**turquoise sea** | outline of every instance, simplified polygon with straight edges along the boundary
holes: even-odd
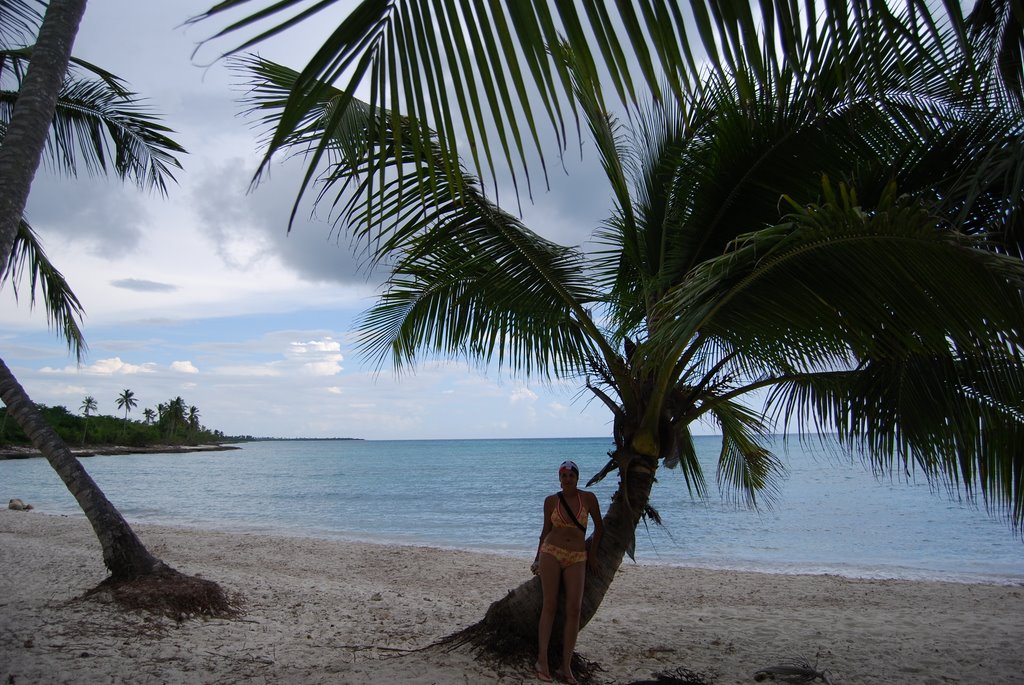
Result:
[[[542,499],[557,489],[557,465],[568,457],[580,464],[584,480],[604,466],[611,443],[608,438],[388,441],[276,441],[245,443],[236,451],[89,457],[81,461],[128,521],[178,526],[397,543],[487,551],[526,557],[533,554],[540,529]],[[777,446],[789,473],[772,510],[751,511],[715,488],[716,437],[697,437],[698,451],[705,465],[712,496],[702,501],[690,497],[680,473],[661,468],[651,499],[665,525],[641,524],[637,536],[637,562],[787,573],[835,574],[852,577],[923,579],[1024,584],[1024,544],[1003,519],[917,479],[877,477],[858,460],[815,442],[804,444],[793,438]],[[44,459],[0,461],[0,501],[18,497],[45,513],[81,516],[76,503]],[[616,485],[614,475],[593,488],[605,510]]]

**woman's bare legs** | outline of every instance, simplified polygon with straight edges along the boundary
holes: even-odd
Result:
[[[586,571],[586,562],[579,562],[563,570],[562,575],[565,585],[566,604],[565,613],[564,640],[562,654],[562,665],[559,672],[564,680],[569,683],[577,683],[571,669],[571,663],[579,629],[581,608]]]
[[[548,554],[542,553],[539,557],[539,565],[538,574],[541,578],[543,602],[538,629],[538,656],[536,664],[538,671],[546,674],[550,672],[548,662],[548,649],[558,602],[559,586],[562,573],[559,563],[554,557]]]

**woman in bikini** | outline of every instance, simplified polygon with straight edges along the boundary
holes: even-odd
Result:
[[[537,679],[546,682],[552,681],[548,664],[548,649],[557,607],[560,584],[564,584],[566,600],[562,667],[554,673],[559,679],[571,684],[577,683],[571,669],[571,661],[578,633],[583,592],[587,566],[594,575],[599,569],[597,555],[603,530],[601,514],[597,497],[592,493],[578,489],[579,469],[573,461],[565,461],[560,465],[558,473],[561,491],[546,498],[544,504],[544,522],[536,558],[531,568],[542,580],[543,602],[538,631],[538,657],[535,667]],[[594,520],[594,532],[589,555],[585,545],[585,540],[588,517]]]

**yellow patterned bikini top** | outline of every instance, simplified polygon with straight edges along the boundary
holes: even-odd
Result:
[[[553,527],[558,528],[578,528],[566,510],[565,512],[560,498],[551,514],[551,522]],[[583,502],[581,493],[577,490],[577,511],[575,512],[576,518],[582,527],[586,528],[588,524],[588,512]]]

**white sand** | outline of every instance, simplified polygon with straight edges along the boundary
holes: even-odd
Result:
[[[480,619],[490,603],[528,577],[528,559],[426,548],[365,545],[310,539],[175,529],[140,524],[134,528],[153,553],[179,570],[211,579],[245,598],[244,615],[235,620],[191,620],[181,623],[75,599],[105,578],[98,543],[84,519],[0,510],[0,684],[58,683],[501,683],[537,682],[525,667],[495,666],[464,651],[417,650]],[[625,683],[682,666],[712,676],[715,684],[752,683],[755,670],[800,654],[830,670],[835,684],[900,683],[1024,684],[1024,587],[927,582],[849,580],[831,576],[786,576],[626,564],[619,573],[597,616],[581,634],[577,651],[603,668],[599,683]]]

